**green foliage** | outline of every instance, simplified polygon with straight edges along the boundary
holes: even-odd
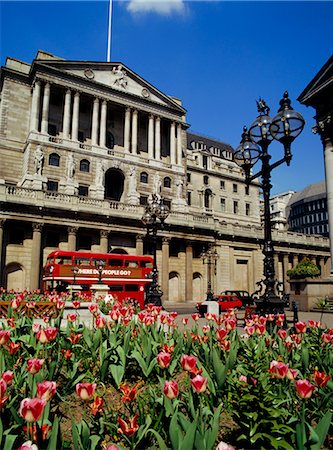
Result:
[[[297,279],[309,277],[310,278],[316,277],[320,275],[320,269],[317,265],[306,258],[305,258],[300,262],[293,268],[287,271],[287,275],[292,279]]]

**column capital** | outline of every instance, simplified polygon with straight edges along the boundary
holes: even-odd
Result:
[[[162,245],[169,245],[171,238],[169,237],[162,237]]]
[[[140,234],[136,235],[136,241],[143,241],[144,237],[144,235],[143,235]]]
[[[70,234],[72,235],[76,235],[78,231],[78,227],[69,226],[67,229],[68,231],[69,236]]]
[[[4,224],[5,224],[6,220],[5,218],[0,218],[0,228],[3,228]]]
[[[32,228],[33,232],[42,232],[42,229],[44,224],[39,222],[33,222],[32,224]]]
[[[108,238],[110,232],[111,231],[107,230],[102,229],[101,231],[100,229],[100,237],[103,238]]]

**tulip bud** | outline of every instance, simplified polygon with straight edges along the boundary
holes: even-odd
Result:
[[[164,388],[164,393],[167,398],[172,399],[173,399],[177,397],[179,393],[179,390],[177,381],[165,381]]]

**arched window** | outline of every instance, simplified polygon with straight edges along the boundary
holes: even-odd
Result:
[[[148,174],[145,172],[141,172],[140,177],[140,182],[142,183],[146,183],[147,185],[148,181]]]
[[[84,159],[80,161],[80,171],[83,172],[89,172],[90,170],[90,162],[88,160]]]
[[[169,177],[165,177],[164,180],[163,186],[167,188],[170,188],[171,186],[171,178]]]
[[[114,145],[114,137],[112,133],[108,131],[106,134],[106,147],[110,149],[113,149]]]
[[[207,185],[209,184],[209,178],[206,174],[203,178],[204,184]]]
[[[51,153],[49,156],[48,164],[51,166],[55,166],[59,167],[60,165],[60,157],[59,155],[55,153]]]

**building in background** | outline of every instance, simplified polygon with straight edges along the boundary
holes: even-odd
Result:
[[[312,235],[313,234],[329,237],[329,230],[327,206],[327,201],[325,181],[322,181],[308,186],[300,192],[294,193],[290,199],[287,210],[289,229],[291,231]]]
[[[283,193],[274,195],[270,199],[270,210],[271,216],[272,228],[278,230],[288,230],[287,206],[291,197],[295,194],[295,191],[288,191]]]
[[[229,145],[188,131],[186,111],[178,99],[166,95],[121,63],[67,61],[45,52],[39,52],[31,64],[9,58],[1,71],[0,138],[1,165],[0,170],[0,219],[1,285],[8,289],[37,289],[40,285],[43,265],[49,253],[58,248],[65,250],[109,251],[140,255],[151,253],[151,247],[141,220],[145,205],[152,194],[162,195],[171,211],[165,229],[158,234],[157,260],[165,302],[203,300],[207,287],[207,267],[202,263],[201,252],[213,244],[219,256],[212,285],[215,292],[231,289],[254,291],[263,273],[262,241],[263,233],[260,221],[259,188],[256,182],[246,187],[241,169],[233,162],[233,149]],[[286,271],[309,253],[325,273],[330,266],[328,239],[316,236],[305,236],[276,229],[274,233],[276,273],[280,281],[287,281]]]

